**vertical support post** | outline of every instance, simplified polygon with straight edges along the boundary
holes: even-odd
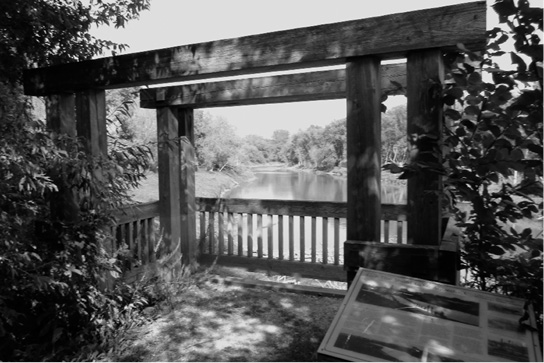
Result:
[[[51,95],[46,98],[46,119],[47,127],[51,130],[58,133],[65,134],[72,137],[76,137],[75,98],[74,94],[64,94],[60,95]]]
[[[106,116],[106,105],[105,90],[89,90],[85,92],[78,93],[76,96],[77,128],[77,135],[82,138],[88,153],[94,156],[105,156],[107,153],[107,139]]]
[[[408,101],[407,108],[409,153],[411,162],[424,163],[430,167],[438,169],[441,165],[441,157],[440,142],[442,135],[442,120],[443,114],[441,97],[442,85],[444,74],[441,51],[437,48],[410,52],[407,58],[407,95]],[[414,176],[408,179],[408,239],[407,244],[430,245],[439,245],[441,240],[441,199],[442,181],[440,175],[427,169],[422,169]]]
[[[348,169],[347,184],[347,240],[380,242],[381,194],[381,111],[380,103],[381,95],[380,59],[372,56],[365,56],[348,61],[346,65],[347,117],[347,165]],[[346,266],[348,283],[352,281],[359,266]],[[344,261],[353,261],[349,256],[345,256]]]
[[[48,129],[59,134],[64,134],[72,137],[76,136],[75,94],[63,94],[61,95],[52,95],[47,97],[46,102],[46,121]],[[69,222],[75,222],[79,218],[77,196],[63,180],[62,175],[54,175],[53,178],[59,190],[51,200],[51,206],[52,212],[59,220]]]
[[[381,93],[380,60],[370,56],[356,59],[347,63],[346,71],[347,105],[347,161],[348,165],[347,189],[348,193],[347,204],[347,240],[380,241],[381,197],[381,122],[380,107]]]
[[[159,251],[161,255],[173,253],[178,245],[181,241],[180,206],[181,176],[181,154],[179,136],[179,130],[178,113],[176,108],[166,107],[159,107],[157,111],[158,153],[159,175],[159,198],[160,220],[162,239],[162,244]],[[170,256],[174,259],[178,256]]]
[[[196,246],[197,242],[196,235],[196,213],[195,190],[195,171],[196,167],[194,144],[194,114],[193,109],[184,108],[179,110],[179,116],[180,122],[179,133],[181,145],[181,178],[180,185],[181,235],[181,243],[182,263],[186,266],[192,264],[195,259]]]

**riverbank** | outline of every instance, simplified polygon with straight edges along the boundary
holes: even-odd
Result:
[[[250,169],[239,174],[228,172],[215,172],[200,170],[195,172],[195,193],[197,197],[209,197],[207,198],[221,197],[227,192],[241,183],[249,181],[253,179],[254,175]],[[149,172],[138,189],[133,190],[131,194],[133,199],[137,203],[145,203],[159,200],[158,174],[153,172]]]

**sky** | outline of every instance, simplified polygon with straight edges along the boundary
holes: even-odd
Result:
[[[129,53],[263,33],[383,15],[470,2],[466,0],[381,0],[377,1],[357,0],[275,0],[271,1],[241,0],[151,0],[151,7],[149,11],[142,12],[139,20],[130,21],[123,29],[103,27],[95,30],[93,34],[98,37],[129,45],[129,49],[123,53]],[[299,102],[280,104],[210,108],[205,110],[213,115],[223,117],[233,125],[241,136],[255,134],[265,137],[271,137],[273,130],[285,129],[293,133],[307,128],[311,125],[323,126],[337,119],[346,118],[346,100],[331,100],[326,101]],[[406,101],[403,97],[397,96],[390,99],[385,105],[393,107]]]

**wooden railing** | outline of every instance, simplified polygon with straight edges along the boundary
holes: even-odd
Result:
[[[199,245],[200,259],[204,261],[219,258],[218,263],[251,266],[281,272],[289,271],[304,276],[341,280],[345,278],[342,270],[343,260],[343,243],[346,239],[345,230],[347,203],[302,201],[196,198],[197,210],[197,241]],[[134,258],[144,264],[151,262],[155,258],[154,247],[159,238],[158,217],[159,213],[158,202],[154,202],[125,208],[117,213],[118,223],[116,234],[117,243],[126,243]],[[382,242],[393,243],[406,243],[406,205],[383,204],[382,209]]]

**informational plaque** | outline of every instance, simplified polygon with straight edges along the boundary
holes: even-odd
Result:
[[[319,348],[318,353],[321,360],[374,361],[543,361],[535,325],[534,313],[531,307],[526,307],[523,300],[445,284],[378,271],[360,268],[337,314]]]

